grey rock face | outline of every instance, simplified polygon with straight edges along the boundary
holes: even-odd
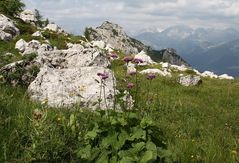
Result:
[[[64,30],[56,24],[53,23],[49,24],[43,29],[48,30],[60,33],[64,32]]]
[[[24,22],[33,24],[34,26],[37,21],[36,14],[34,11],[28,10],[24,10],[24,11],[20,13],[20,20],[21,18]]]
[[[66,50],[40,51],[38,49],[38,56],[35,60],[41,65],[41,69],[35,80],[31,83],[28,89],[29,94],[32,99],[38,101],[42,102],[47,101],[48,105],[56,107],[66,107],[78,104],[82,107],[85,107],[93,109],[99,107],[102,109],[109,109],[113,107],[114,103],[114,84],[115,78],[112,72],[107,67],[111,65],[109,61],[102,51],[97,48],[89,47],[84,47],[80,45],[73,45],[70,49]],[[105,73],[109,76],[104,82],[104,84],[101,84],[101,78],[96,73]],[[102,103],[98,104],[99,99]]]
[[[28,89],[28,91],[32,99],[42,102],[47,101],[48,106],[61,107],[59,106],[68,107],[77,104],[81,106],[93,109],[99,107],[103,109],[113,108],[114,94],[112,73],[109,69],[101,67],[83,67],[79,68],[59,69],[42,68],[36,79],[31,84]],[[108,73],[109,78],[104,81],[104,86],[101,85],[99,76],[97,76],[97,73],[101,73],[103,72]],[[101,99],[101,104],[98,103],[99,99]],[[105,95],[107,97],[102,97]]]
[[[141,43],[141,42],[129,37],[123,30],[123,28],[116,24],[111,23],[106,21],[100,26],[95,29],[88,29],[89,31],[89,36],[92,41],[102,41],[106,44],[110,44],[114,49],[122,50],[121,51],[127,54],[136,54],[142,50],[148,51],[147,50],[150,48]]]
[[[82,46],[82,49],[77,48],[77,49],[60,50],[46,51],[39,52],[38,55],[37,59],[40,64],[41,62],[41,65],[46,65],[50,67],[61,68],[66,68],[85,67],[94,66],[103,67],[107,67],[111,64],[101,51],[96,48],[83,48]]]
[[[0,14],[0,39],[4,41],[9,41],[11,40],[16,36],[20,34],[19,29],[15,26],[13,21],[4,15],[2,14]]]
[[[14,86],[18,84],[24,85],[28,85],[35,79],[40,67],[40,65],[39,63],[35,61],[30,61],[22,60],[20,61],[19,61],[6,65],[0,69],[0,74],[2,74],[5,81],[5,82],[9,83]]]
[[[202,83],[201,77],[200,76],[186,75],[188,76],[184,76],[180,77],[179,82],[181,85],[186,86],[194,86],[198,85]]]
[[[174,65],[178,65],[179,66],[184,65],[190,67],[190,65],[178,55],[177,54],[175,49],[169,48],[167,49],[165,49],[163,53],[163,57],[162,60]]]
[[[21,52],[24,52],[25,51],[27,46],[27,42],[25,40],[21,39],[17,41],[15,45],[15,49],[17,49]]]

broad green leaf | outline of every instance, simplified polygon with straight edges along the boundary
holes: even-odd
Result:
[[[128,117],[131,119],[137,119],[138,118],[136,113],[131,113],[133,112],[129,113]]]
[[[146,149],[153,152],[153,157],[156,161],[157,157],[157,148],[155,144],[152,142],[150,141],[146,143]]]
[[[146,163],[153,160],[153,152],[151,151],[146,151],[143,155],[143,156],[140,161],[140,163]]]
[[[91,147],[92,146],[88,145],[87,146],[80,150],[77,154],[77,156],[83,159],[86,159],[87,160],[91,158]]]
[[[97,136],[97,134],[101,132],[101,131],[102,130],[98,129],[98,125],[96,125],[93,130],[86,133],[85,138],[88,139],[94,140]]]
[[[118,141],[116,143],[115,141],[114,148],[114,149],[118,150],[121,149],[124,145],[126,141],[129,137],[128,133],[124,130],[121,130],[121,132],[118,137]]]
[[[127,124],[127,122],[125,118],[120,118],[118,119],[119,123],[123,126],[126,126]]]
[[[96,163],[108,163],[109,161],[108,154],[111,152],[105,151],[101,153],[99,157],[96,161]]]
[[[117,133],[113,133],[104,138],[103,139],[101,143],[101,146],[104,148],[109,148],[107,147],[112,146],[113,147],[115,143],[116,141],[117,143],[117,138],[118,134]]]
[[[146,131],[145,131],[141,128],[137,126],[138,127],[134,127],[132,130],[132,133],[129,139],[129,140],[134,141],[136,138],[136,140],[141,139],[146,140]]]
[[[94,148],[91,150],[91,154],[90,161],[91,161],[95,160],[99,155],[101,151],[99,148]]]
[[[130,157],[125,157],[121,159],[119,163],[135,163],[135,159]]]
[[[117,158],[118,157],[114,156],[110,159],[110,163],[117,163]]]
[[[153,126],[153,122],[151,118],[147,117],[146,117],[142,119],[140,125],[142,128],[146,128],[152,126]]]
[[[135,153],[137,156],[137,152],[138,153],[144,149],[145,147],[145,143],[144,142],[140,142],[140,143],[133,144],[132,147],[133,145],[132,152]]]
[[[89,131],[86,135],[86,139],[89,139],[94,140],[97,136],[97,132],[93,130],[94,131]]]

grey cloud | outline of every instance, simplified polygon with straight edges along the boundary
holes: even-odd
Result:
[[[62,26],[71,32],[77,33],[81,33],[86,26],[95,26],[100,25],[104,20],[109,20],[119,24],[124,27],[128,31],[134,31],[153,26],[156,27],[165,28],[173,25],[182,24],[186,24],[195,27],[205,26],[210,27],[216,26],[222,28],[238,26],[239,24],[238,17],[239,19],[239,4],[238,0],[195,0],[100,0],[102,1],[96,0],[23,0],[26,4],[28,8],[36,8],[46,17]]]

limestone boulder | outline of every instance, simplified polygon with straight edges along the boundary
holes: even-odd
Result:
[[[91,41],[92,45],[100,48],[103,49],[105,48],[105,43],[102,41],[92,41],[92,43]]]
[[[56,24],[52,23],[49,24],[43,29],[53,31],[59,33],[63,33],[64,31],[61,27]]]
[[[169,72],[165,70],[163,71],[159,69],[147,69],[142,71],[139,73],[144,74],[152,74],[150,73],[161,75],[159,76],[172,77],[172,74]]]
[[[224,75],[220,75],[219,78],[220,79],[234,80],[234,77],[230,76],[227,74],[222,74]]]
[[[183,76],[179,78],[179,83],[184,86],[188,87],[189,86],[194,86],[198,85],[202,83],[201,77],[200,76],[190,75],[186,75],[188,76]]]
[[[0,40],[6,41],[10,41],[11,40],[15,37],[20,34],[20,31],[19,30],[15,25],[13,21],[14,20],[9,19],[9,18],[2,14],[0,14]]]
[[[94,28],[88,28],[87,31],[89,34],[89,36],[90,40],[95,41],[102,41],[107,45],[111,45],[111,49],[115,49],[120,50],[124,53],[127,54],[136,54],[143,50],[147,51],[149,48],[149,47],[144,45],[144,44],[137,40],[130,37],[124,32],[123,28],[116,24],[107,21],[98,27]]]
[[[37,21],[36,15],[35,11],[32,11],[27,9],[25,10],[24,11],[20,13],[20,20],[21,18],[24,22],[34,24],[34,26]]]
[[[79,105],[83,107],[94,109],[99,108],[104,109],[108,109],[113,107],[114,103],[114,92],[113,75],[110,69],[99,67],[85,67],[77,68],[59,69],[55,69],[43,67],[41,70],[36,79],[32,82],[28,88],[29,96],[34,100],[42,102],[46,101],[49,106],[60,107],[69,107],[73,105]],[[108,78],[104,82],[104,84],[101,84],[101,80],[97,73],[108,73]]]
[[[139,64],[140,65],[147,65],[155,63],[151,58],[151,57],[146,54],[146,52],[142,51],[141,52],[136,55],[135,55],[134,59],[137,59],[135,58],[140,59],[144,62]]]
[[[37,31],[31,35],[34,37],[43,37],[42,32],[40,31]]]
[[[15,49],[19,49],[18,50],[23,53],[25,51],[28,44],[24,39],[21,39],[17,41],[15,45]]]
[[[216,78],[217,80],[218,76],[219,75],[217,75],[213,72],[209,71],[205,71],[200,75],[203,77]]]

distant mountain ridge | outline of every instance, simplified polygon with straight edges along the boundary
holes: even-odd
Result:
[[[87,28],[85,34],[88,39],[94,41],[102,41],[106,44],[114,49],[117,49],[122,51],[123,53],[128,54],[136,54],[140,52],[140,51],[144,51],[149,55],[158,61],[163,61],[176,65],[181,65],[190,66],[183,58],[176,53],[176,50],[172,49],[166,49],[166,50],[162,52],[163,51],[152,50],[155,48],[151,48],[148,44],[144,44],[136,39],[130,37],[124,32],[123,28],[118,25],[111,22],[105,21],[103,24],[95,28]]]
[[[144,43],[150,45],[155,49],[159,50],[161,49],[172,48],[176,49],[178,53],[194,67],[202,71],[205,70],[209,70],[214,71],[221,74],[226,73],[235,76],[239,76],[239,51],[238,47],[239,41],[239,33],[237,30],[230,28],[222,30],[218,29],[207,29],[201,28],[193,29],[189,27],[185,26],[175,26],[166,29],[161,32],[145,32],[141,33],[135,37]]]

